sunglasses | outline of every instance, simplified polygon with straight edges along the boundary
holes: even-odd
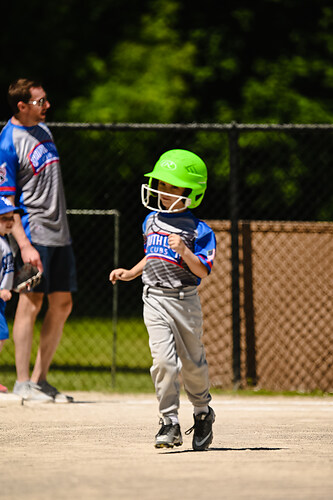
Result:
[[[48,102],[48,99],[46,95],[45,97],[43,97],[37,100],[29,101],[27,102],[30,104],[34,105],[34,106],[38,105],[40,107],[44,106],[45,103]]]

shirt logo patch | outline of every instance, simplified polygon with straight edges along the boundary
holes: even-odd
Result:
[[[207,253],[207,260],[209,261],[213,261],[215,257],[215,249],[210,249],[212,250],[208,250]]]
[[[37,175],[49,165],[58,161],[59,161],[59,156],[55,144],[51,141],[46,141],[36,145],[32,151],[28,155],[29,160],[32,167],[35,175]]]
[[[5,161],[2,165],[1,163],[0,170],[0,184],[3,184],[6,180],[6,163]]]

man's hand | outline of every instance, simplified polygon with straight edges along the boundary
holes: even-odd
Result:
[[[20,249],[21,253],[21,256],[24,263],[30,263],[35,266],[37,267],[40,272],[43,272],[43,266],[40,257],[39,253],[30,243],[25,245]]]

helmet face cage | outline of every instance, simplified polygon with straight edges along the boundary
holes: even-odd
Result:
[[[186,150],[170,150],[162,155],[155,165],[153,171],[144,175],[149,177],[149,183],[142,186],[141,195],[143,205],[150,210],[155,210],[163,212],[178,212],[184,210],[184,208],[193,208],[197,207],[202,201],[207,185],[207,171],[206,166],[202,160],[198,156],[191,152]],[[159,191],[156,185],[159,180],[171,185],[186,189],[182,196],[177,195],[173,195]],[[162,193],[175,198],[175,200],[168,209],[164,208],[159,197]],[[151,207],[149,204],[150,195],[157,197],[157,207]],[[183,201],[185,207],[177,209],[173,208],[177,205],[178,201]]]
[[[179,212],[184,210],[184,208],[188,208],[191,204],[191,199],[187,197],[183,196],[175,195],[161,191],[157,189],[150,187],[151,181],[148,186],[146,183],[141,186],[141,197],[143,205],[147,208],[151,210],[160,212],[165,213]],[[163,194],[175,199],[167,210],[165,207],[164,207],[161,200],[161,196]],[[150,196],[157,197],[157,206],[150,206]],[[175,208],[179,201],[183,201],[183,207]]]

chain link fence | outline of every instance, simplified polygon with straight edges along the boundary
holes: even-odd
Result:
[[[197,217],[207,220],[216,232],[218,244],[217,258],[211,276],[199,286],[205,320],[204,337],[213,386],[223,388],[254,386],[274,390],[333,391],[333,322],[332,285],[333,227],[332,125],[317,125],[168,124],[72,124],[50,123],[50,127],[60,154],[72,235],[78,270],[79,291],[74,295],[74,307],[50,370],[50,381],[65,389],[80,389],[153,390],[149,372],[151,362],[146,331],[142,320],[141,279],[111,286],[108,277],[113,266],[132,267],[143,255],[141,224],[147,212],[140,202],[140,188],[146,172],[150,171],[160,155],[168,149],[179,148],[193,150],[206,161],[209,174],[208,188],[203,202],[194,212]],[[0,355],[1,379],[9,385],[15,381],[14,345],[11,338]],[[7,317],[11,328],[17,296],[7,306]],[[34,357],[38,338],[38,324],[34,342]]]

